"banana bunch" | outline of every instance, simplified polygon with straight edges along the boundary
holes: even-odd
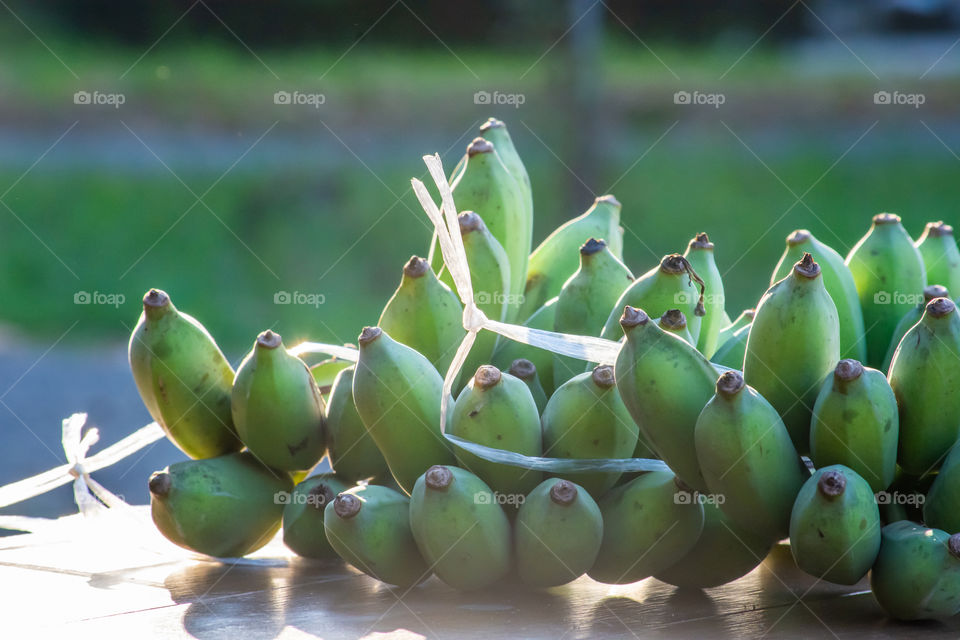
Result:
[[[950,225],[931,221],[915,243],[896,214],[880,213],[846,258],[805,228],[791,232],[766,290],[747,297],[753,305],[731,321],[714,242],[702,231],[689,240],[684,253],[668,253],[638,276],[624,263],[620,202],[606,194],[532,248],[533,199],[529,177],[503,121],[489,119],[448,180],[459,208],[457,221],[477,307],[490,319],[540,330],[610,340],[615,362],[593,363],[480,331],[447,398],[443,380],[464,337],[464,307],[435,239],[427,259],[412,256],[376,324],[359,333],[356,363],[334,357],[310,368],[271,330],[262,332],[235,371],[201,323],[176,308],[164,291],[150,289],[128,347],[132,373],[148,411],[188,458],[152,475],[149,481],[154,522],[177,545],[218,558],[246,555],[264,545],[282,526],[284,543],[299,556],[342,560],[386,584],[411,587],[433,576],[455,589],[476,590],[515,580],[536,589],[566,584],[585,575],[604,584],[626,584],[651,577],[682,588],[714,588],[751,572],[785,538],[797,567],[821,581],[853,586],[868,577],[878,604],[901,621],[948,617],[960,610],[960,313],[948,292],[960,290],[960,254]]]

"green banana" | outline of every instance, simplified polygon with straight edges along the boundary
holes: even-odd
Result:
[[[178,311],[166,293],[157,289],[150,289],[143,298],[143,311],[129,341],[128,356],[135,383],[149,413],[175,445],[192,458],[208,458],[239,450],[243,446],[236,434],[231,414],[230,397],[235,373],[211,336],[199,322],[187,314]]]
[[[716,385],[716,393],[706,404],[696,422],[695,446],[701,470],[711,493],[724,498],[717,503],[727,516],[738,525],[775,541],[787,535],[791,511],[796,497],[808,474],[776,410],[754,389],[745,384],[743,376],[737,371],[727,371],[720,375]]]
[[[335,379],[330,393],[326,416],[327,452],[330,464],[338,476],[352,482],[368,479],[375,484],[382,484],[392,477],[382,454],[365,427],[355,404],[352,390],[355,370],[355,366],[351,366],[339,373]]]
[[[907,331],[919,322],[927,304],[932,300],[939,297],[949,298],[950,294],[946,287],[939,285],[928,285],[923,289],[923,300],[909,310],[901,319],[897,325],[890,342],[881,370],[889,372],[889,366],[900,343]]]
[[[523,301],[517,320],[526,320],[545,303],[559,294],[563,284],[577,269],[576,249],[590,238],[604,238],[610,251],[618,259],[623,260],[623,231],[620,225],[621,205],[613,195],[605,195],[597,198],[585,213],[564,223],[550,234],[529,256]]]
[[[718,365],[739,370],[743,370],[745,353],[750,331],[752,324],[749,323],[735,332],[729,339],[722,343],[711,358],[711,362]]]
[[[960,291],[960,252],[953,234],[953,227],[941,221],[927,223],[924,231],[915,244],[922,258],[925,267],[927,284],[932,285],[939,284],[952,291]]]
[[[663,257],[660,264],[635,280],[631,285],[624,290],[610,311],[600,337],[612,340],[619,339],[618,322],[624,307],[628,305],[643,310],[652,317],[658,317],[669,309],[680,309],[685,314],[689,331],[694,340],[699,340],[701,319],[704,315],[704,296],[702,281],[692,268],[686,258],[678,254],[671,254]],[[701,286],[698,294],[697,285]]]
[[[372,485],[358,485],[340,494],[325,507],[323,514],[323,528],[330,545],[343,560],[370,576],[385,583],[405,587],[412,586],[427,578],[431,573],[418,550],[411,531],[409,498],[401,493],[387,487]]]
[[[520,358],[513,361],[506,372],[515,377],[523,381],[529,389],[537,407],[538,413],[542,414],[548,400],[546,394],[537,374],[536,366],[529,360]]]
[[[448,427],[448,433],[485,446],[511,451],[529,456],[540,456],[543,450],[539,413],[532,395],[523,381],[490,365],[482,365],[456,400]],[[522,496],[528,493],[542,481],[541,472],[489,461],[464,450],[457,449],[455,453],[460,466],[474,473],[496,493],[505,496]]]
[[[182,461],[152,474],[149,481],[152,519],[161,533],[173,543],[196,552],[216,557],[241,557],[268,543],[280,527],[283,510],[283,494],[289,495],[293,485],[288,473],[268,469],[250,453],[245,451],[207,459]]]
[[[543,482],[528,495],[519,510],[514,527],[514,538],[517,572],[523,583],[538,587],[551,587],[568,583],[583,575],[593,566],[599,551],[603,535],[603,519],[598,505],[582,487],[563,479],[552,478]]]
[[[622,400],[616,386],[613,367],[599,365],[593,371],[577,375],[557,389],[548,402],[542,416],[544,455],[551,457],[583,459],[630,458],[637,446],[638,429]],[[601,496],[618,482],[621,473],[595,472],[557,475],[581,486],[595,498]]]
[[[960,435],[960,344],[960,317],[953,302],[947,298],[937,298],[927,304],[921,320],[907,332],[893,358],[888,377],[899,406],[900,433],[898,462],[906,473],[921,476],[926,475],[938,466]]]
[[[531,183],[526,169],[517,151],[506,126],[502,121],[491,117],[480,128],[480,134],[494,145],[504,165],[520,186],[526,204],[527,214],[532,222],[534,214]]]
[[[709,362],[692,346],[674,335],[665,332],[641,310],[628,306],[624,309],[621,325],[626,336],[617,358],[615,372],[617,386],[624,403],[638,427],[642,437],[684,482],[701,491],[706,491],[706,482],[701,474],[694,444],[694,428],[701,410],[713,394],[717,374]]]
[[[880,508],[881,519],[885,525],[901,520],[923,522],[923,508],[926,497],[937,474],[929,474],[923,477],[919,477],[906,473],[898,465],[894,480],[886,490],[876,493],[877,502]]]
[[[832,583],[848,585],[856,584],[867,574],[877,557],[881,543],[881,526],[878,506],[871,485],[853,470],[842,465],[832,465],[818,469],[805,483],[796,498],[790,521],[790,543],[792,555],[800,568],[812,576]]]
[[[761,563],[770,551],[773,541],[768,537],[759,536],[748,528],[740,527],[727,517],[715,503],[707,501],[704,505],[704,523],[703,530],[694,547],[677,562],[654,576],[658,580],[678,587],[702,589],[718,586],[731,582],[747,574]]]
[[[555,332],[586,336],[599,336],[610,309],[623,291],[633,280],[632,273],[607,247],[603,239],[590,238],[579,248],[580,268],[565,282],[559,294],[553,328]],[[554,386],[558,387],[584,370],[584,361],[559,354],[554,356]]]
[[[704,520],[704,507],[697,501],[685,501],[678,498],[683,487],[671,471],[655,471],[646,473],[610,491],[598,502],[603,518],[603,538],[598,556],[588,575],[594,580],[609,584],[629,584],[659,573],[682,559],[695,545],[702,532]]]
[[[666,332],[674,334],[692,346],[696,347],[695,341],[689,331],[684,313],[678,309],[672,309],[663,313],[661,317],[656,320],[657,325]]]
[[[899,430],[899,419],[896,398],[884,374],[876,369],[865,368],[856,360],[846,359],[840,361],[833,374],[825,380],[814,404],[810,435],[810,456],[816,468],[832,465],[844,465],[862,476],[876,493],[885,489],[894,481]]]
[[[266,464],[275,468],[290,471],[310,469],[322,458],[326,448],[324,428],[324,404],[315,380],[302,360],[287,353],[279,334],[269,330],[259,334],[252,349],[238,367],[231,398],[232,416],[239,436],[250,451]]]
[[[927,493],[923,506],[923,521],[929,526],[938,528],[948,531],[955,531],[960,532],[960,444],[956,444],[952,448],[934,479]]]
[[[284,544],[300,556],[318,559],[332,558],[336,555],[323,531],[324,511],[328,504],[340,493],[348,489],[351,485],[332,473],[310,476],[296,485],[283,509],[282,526]]]
[[[876,600],[889,615],[900,620],[917,620],[949,618],[960,612],[960,533],[951,535],[939,529],[932,529],[907,521],[900,521],[883,527],[880,552],[871,572],[871,587]]]
[[[542,385],[547,396],[551,395],[555,387],[553,377],[553,366],[554,354],[550,351],[507,339],[500,339],[493,355],[492,363],[502,369],[508,368],[515,359],[526,359],[534,363]],[[546,303],[524,322],[523,326],[534,329],[552,331],[554,326],[557,298],[553,298]]]
[[[413,349],[394,340],[380,327],[365,327],[359,337],[359,355],[352,387],[355,405],[366,429],[384,457],[395,480],[406,493],[411,491],[417,478],[430,466],[437,463],[453,463],[455,457],[440,430],[440,409],[443,379],[426,357]]]
[[[843,257],[829,246],[816,239],[809,230],[802,229],[792,232],[786,239],[786,248],[775,269],[769,285],[772,286],[789,275],[793,265],[803,257],[804,253],[810,253],[820,266],[824,286],[836,305],[840,329],[840,353],[842,358],[849,358],[864,362],[867,357],[867,343],[865,337],[864,320],[855,282],[849,267],[845,263]]]
[[[498,321],[505,321],[510,289],[510,267],[507,255],[503,248],[490,233],[480,216],[473,212],[466,211],[457,216],[474,292],[474,303],[488,318]],[[498,339],[498,334],[487,330],[483,330],[478,333],[469,355],[461,370],[462,374],[456,388],[461,388],[469,374],[481,365],[489,362]],[[439,279],[455,291],[450,272],[444,267]],[[445,373],[447,369],[439,369]]]
[[[714,246],[706,233],[698,233],[689,243],[684,254],[693,269],[704,281],[707,293],[704,300],[705,315],[702,319],[699,338],[696,347],[709,359],[719,346],[719,333],[725,325],[725,298],[723,280],[715,261]]]
[[[824,286],[820,266],[808,252],[795,264],[790,274],[769,288],[758,304],[745,349],[743,372],[746,383],[755,388],[780,414],[797,450],[802,454],[808,451],[812,409],[822,382],[840,359],[839,326],[836,306]]]
[[[460,468],[436,465],[431,467],[418,479],[411,495],[409,512],[411,529],[418,549],[432,571],[446,584],[459,590],[471,590],[487,587],[505,577],[511,567],[511,528],[506,516],[488,486],[478,477]]]
[[[466,164],[461,174],[456,177],[452,187],[457,206],[462,211],[474,211],[480,215],[492,235],[504,249],[509,261],[510,284],[507,317],[513,319],[518,311],[527,271],[527,258],[532,247],[532,234],[533,226],[532,209],[528,209],[527,197],[523,186],[511,175],[491,141],[477,137],[468,145]]]
[[[853,275],[863,313],[867,351],[865,364],[876,369],[880,367],[898,322],[910,309],[914,295],[919,295],[927,283],[925,269],[922,258],[900,221],[900,217],[894,214],[884,213],[874,216],[870,230],[852,249],[846,259],[846,263]]]
[[[725,343],[738,331],[742,328],[751,324],[755,315],[755,309],[744,309],[741,313],[735,320],[726,324],[720,331],[718,337],[718,345],[721,346]]]
[[[384,308],[378,322],[379,326],[391,335],[393,339],[414,349],[426,356],[438,371],[446,372],[465,333],[462,322],[463,308],[457,295],[447,286],[438,280],[426,260],[413,255],[404,267],[400,285]]]

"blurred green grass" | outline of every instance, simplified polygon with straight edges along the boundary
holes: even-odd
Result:
[[[118,80],[139,53],[66,42],[53,45],[82,79],[75,80],[37,43],[26,42],[15,62],[0,61],[1,110],[42,132],[43,144],[23,145],[21,158],[0,165],[0,186],[16,183],[4,200],[25,225],[6,211],[0,264],[0,321],[45,341],[55,339],[72,326],[67,339],[92,343],[125,339],[139,313],[139,298],[150,285],[167,289],[178,306],[204,322],[236,362],[260,330],[270,327],[294,340],[354,341],[361,327],[375,322],[409,255],[426,253],[429,243],[428,223],[408,188],[410,176],[424,174],[420,155],[454,145],[469,124],[494,114],[506,120],[534,183],[536,243],[562,221],[583,211],[609,184],[624,206],[626,260],[637,275],[654,266],[662,254],[682,250],[695,232],[707,231],[716,244],[731,316],[758,301],[790,230],[804,226],[844,254],[867,229],[871,215],[885,209],[901,213],[910,232],[917,236],[927,220],[952,217],[960,194],[956,160],[918,123],[884,119],[844,155],[874,120],[871,114],[850,116],[848,101],[873,90],[862,78],[807,79],[785,72],[784,61],[768,51],[749,56],[732,74],[728,90],[778,97],[784,105],[816,87],[822,92],[810,98],[846,114],[825,128],[821,114],[795,121],[789,111],[754,122],[749,99],[717,113],[676,114],[669,99],[678,82],[654,57],[617,41],[606,48],[601,103],[606,130],[588,191],[571,173],[563,121],[555,118],[557,61],[549,60],[517,79],[537,58],[529,53],[458,52],[463,61],[428,51],[399,52],[362,47],[329,70],[341,51],[270,52],[263,61],[280,79],[246,53],[186,44],[162,45]],[[118,123],[120,118],[151,145],[167,137],[197,142],[169,165],[199,195],[240,155],[228,150],[225,162],[190,160],[242,131],[241,151],[276,120],[279,139],[308,147],[283,161],[273,133],[204,197],[204,201],[175,223],[195,198]],[[91,144],[88,158],[60,158],[56,149],[25,176],[23,172],[75,118],[69,96],[83,87],[122,90],[130,97],[121,112],[83,111],[79,128],[105,145]],[[719,76],[732,60],[726,51],[657,49],[689,86]],[[320,86],[329,99],[322,113],[276,110],[271,95],[279,88]],[[524,109],[490,112],[470,101],[476,88],[521,89],[529,95]],[[145,165],[96,160],[117,139],[138,149]],[[122,293],[127,301],[118,307],[72,304],[76,291]],[[318,307],[273,304],[276,291],[323,294]],[[444,157],[451,168],[470,135]],[[799,196],[812,186],[800,205],[781,180]],[[649,149],[676,119],[680,123]]]

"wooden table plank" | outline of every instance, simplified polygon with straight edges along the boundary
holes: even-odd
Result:
[[[4,538],[0,544],[0,575],[5,592],[2,630],[7,630],[86,637],[227,638],[360,638],[375,634],[435,638],[547,638],[557,640],[588,638],[688,638],[791,637],[894,638],[960,638],[960,618],[945,623],[901,624],[889,620],[874,601],[865,580],[851,588],[819,582],[796,569],[787,546],[778,546],[758,569],[735,583],[704,591],[680,590],[652,579],[628,586],[605,586],[584,577],[569,585],[538,592],[509,582],[488,591],[466,594],[451,590],[434,578],[409,591],[388,587],[337,562],[319,563],[293,557],[277,538],[245,564],[224,564],[186,552],[158,537],[144,510],[138,509],[135,518],[120,525],[110,519],[94,522],[78,517],[63,519],[44,533]]]

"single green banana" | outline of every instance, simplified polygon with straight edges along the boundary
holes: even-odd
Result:
[[[775,269],[769,285],[772,286],[789,275],[794,264],[803,258],[804,253],[810,253],[820,266],[824,286],[836,305],[840,329],[840,345],[841,357],[855,359],[862,362],[867,359],[867,342],[865,336],[863,313],[852,273],[841,255],[829,246],[816,239],[810,231],[803,229],[792,232],[786,239],[786,248]]]
[[[694,444],[694,430],[700,411],[713,394],[717,374],[709,362],[692,346],[676,336],[662,330],[644,311],[628,306],[624,309],[621,325],[626,336],[615,365],[616,383],[622,399],[634,421],[638,425],[641,436],[685,483],[701,491],[706,491],[706,482],[701,474]]]
[[[597,503],[582,487],[563,479],[552,478],[543,482],[528,495],[520,508],[514,527],[514,543],[518,575],[524,583],[537,587],[553,587],[571,582],[587,572],[594,565],[603,539],[603,519]]]
[[[452,187],[457,206],[462,211],[474,211],[480,215],[492,235],[501,244],[509,259],[510,284],[507,315],[508,319],[514,319],[518,311],[526,277],[528,256],[532,247],[533,209],[529,209],[524,188],[510,173],[491,141],[477,137],[467,148],[467,161],[462,173],[457,177]]]
[[[719,333],[726,323],[725,298],[724,287],[721,275],[715,261],[714,246],[706,233],[698,233],[689,243],[684,255],[693,269],[704,281],[707,293],[704,298],[705,315],[702,319],[699,338],[696,347],[709,359],[719,346]]]
[[[358,485],[340,494],[327,505],[323,513],[323,528],[330,545],[342,559],[366,574],[382,582],[403,587],[413,586],[430,576],[430,571],[420,554],[413,537],[410,525],[410,500],[403,494],[387,487],[372,485]]]
[[[388,466],[382,454],[365,427],[355,404],[352,389],[355,370],[354,365],[339,373],[335,379],[330,393],[326,416],[327,452],[330,463],[338,477],[353,482],[368,479],[374,484],[382,484],[391,478]]]
[[[769,288],[758,304],[745,349],[743,372],[746,383],[753,387],[779,412],[798,451],[803,454],[808,451],[812,410],[822,382],[840,360],[839,325],[836,306],[824,286],[820,266],[808,252],[795,265],[789,275]]]
[[[856,360],[846,359],[840,361],[833,374],[824,381],[814,406],[810,434],[810,455],[816,469],[832,465],[845,465],[867,480],[875,493],[888,488],[894,480],[899,432],[899,419],[896,398],[884,374],[876,369],[866,368]]]
[[[157,289],[150,289],[143,298],[143,311],[129,341],[128,356],[135,383],[147,410],[173,443],[191,458],[209,458],[239,450],[243,445],[237,436],[231,415],[230,398],[234,375],[233,370],[211,336],[199,322],[187,314],[178,311],[166,293]]]
[[[934,299],[940,297],[950,298],[950,294],[946,287],[939,285],[927,285],[923,291],[923,299],[902,317],[895,329],[882,366],[881,371],[889,372],[889,366],[898,347],[905,333],[919,322],[928,303]]]
[[[695,341],[689,331],[684,313],[678,309],[672,309],[663,313],[661,317],[656,320],[657,325],[666,332],[674,334],[692,346],[696,347]]]
[[[875,598],[888,615],[898,620],[918,620],[950,618],[960,612],[960,533],[951,535],[941,529],[930,529],[909,521],[900,521],[883,527],[880,552],[871,572],[871,586]]]
[[[701,320],[704,315],[704,299],[703,282],[692,268],[686,258],[678,254],[671,254],[663,257],[660,264],[635,280],[631,285],[624,290],[610,311],[600,336],[606,339],[615,340],[619,338],[618,322],[625,306],[631,306],[643,310],[652,317],[658,317],[670,309],[680,309],[686,316],[689,331],[694,340],[699,340]],[[701,288],[698,293],[698,284]]]
[[[474,303],[489,319],[505,322],[510,296],[510,268],[508,256],[501,245],[490,233],[480,216],[473,212],[466,211],[457,216],[474,292]],[[462,374],[456,388],[461,388],[472,371],[481,365],[490,362],[498,337],[496,333],[482,329],[478,334],[467,359],[461,370]],[[444,267],[439,279],[455,291],[450,272]]]
[[[919,477],[906,473],[898,465],[894,480],[887,489],[875,494],[880,510],[881,519],[884,524],[889,524],[900,520],[923,521],[923,509],[927,495],[935,478],[939,474],[929,474],[923,477]]]
[[[899,406],[900,433],[898,463],[908,473],[920,476],[926,475],[937,468],[960,435],[960,316],[954,303],[948,298],[937,298],[927,304],[921,320],[907,332],[893,358],[888,377]]]
[[[260,333],[251,349],[238,368],[233,387],[231,403],[233,420],[239,436],[249,450],[265,464],[275,468],[290,471],[310,469],[322,458],[326,449],[324,426],[324,404],[315,380],[302,360],[287,353],[279,334],[269,330]]]
[[[553,330],[562,333],[595,337],[599,336],[611,308],[623,291],[633,280],[632,273],[607,247],[603,239],[591,238],[579,248],[580,267],[564,284],[559,294]],[[584,370],[584,361],[567,356],[554,355],[554,385],[558,387]]]
[[[542,416],[544,455],[549,457],[583,459],[630,458],[637,446],[638,429],[622,400],[615,381],[613,366],[597,366],[592,372],[579,374],[557,389],[548,402]],[[616,484],[622,474],[607,472],[557,474],[581,486],[596,499]]]
[[[543,450],[539,415],[534,398],[523,381],[490,365],[481,365],[456,400],[448,427],[448,433],[485,446],[511,451],[529,456],[540,456]],[[459,465],[475,474],[497,494],[504,496],[524,496],[542,481],[541,472],[489,461],[458,448],[455,452]],[[521,497],[513,502],[519,504]]]
[[[413,255],[404,267],[401,283],[382,311],[378,325],[398,341],[416,350],[426,356],[437,370],[446,373],[465,334],[462,323],[463,308],[457,295],[447,286],[438,280],[426,260]]]
[[[755,315],[755,309],[744,309],[736,319],[726,324],[720,331],[718,338],[718,345],[722,345],[726,342],[738,331],[743,327],[751,324]]]
[[[440,408],[443,384],[443,379],[427,358],[413,349],[394,340],[379,327],[365,327],[359,337],[359,356],[352,386],[355,405],[366,429],[381,452],[399,486],[408,493],[412,490],[417,478],[430,466],[439,463],[454,463],[454,455],[440,431]]]
[[[677,562],[654,576],[657,580],[682,588],[704,589],[719,586],[733,581],[745,575],[761,564],[775,542],[768,537],[760,536],[748,528],[739,526],[727,517],[715,502],[704,501],[704,523],[703,530],[694,547]]]
[[[876,368],[880,367],[898,322],[909,310],[927,283],[925,270],[922,258],[900,221],[900,217],[894,214],[885,213],[874,216],[870,230],[852,249],[845,260],[854,278],[863,313],[867,351],[866,365]]]
[[[741,370],[743,369],[747,343],[749,338],[750,329],[752,324],[748,324],[735,332],[729,339],[722,343],[711,358],[711,362],[715,364],[733,369]]]
[[[787,536],[791,511],[796,497],[808,474],[777,411],[754,389],[745,384],[743,376],[737,371],[728,371],[721,374],[716,384],[716,393],[706,404],[696,422],[695,446],[701,470],[711,493],[718,497],[718,505],[731,520],[763,537],[777,540]]]
[[[597,198],[585,213],[566,222],[551,233],[529,256],[523,302],[517,320],[526,320],[549,300],[559,295],[562,285],[578,269],[576,249],[590,238],[604,238],[609,249],[617,259],[623,260],[623,230],[620,226],[621,205],[613,195],[605,195]]]
[[[515,359],[526,359],[534,363],[542,385],[547,396],[551,395],[555,387],[553,377],[553,364],[554,354],[550,351],[507,339],[501,339],[498,343],[492,359],[492,363],[502,369],[508,368]],[[523,326],[534,329],[552,331],[554,326],[557,298],[553,298],[546,303],[524,322]]]
[[[548,401],[546,394],[537,374],[536,366],[529,360],[520,358],[513,361],[506,372],[515,377],[523,381],[528,387],[535,402],[539,413],[542,414]]]
[[[588,575],[594,580],[609,584],[629,584],[659,573],[680,561],[695,545],[702,532],[704,520],[704,508],[699,502],[680,499],[685,487],[671,471],[656,471],[646,473],[610,491],[598,502],[603,518],[603,538],[598,556]]]
[[[494,145],[504,165],[520,186],[525,201],[529,219],[534,220],[534,214],[531,183],[525,166],[517,151],[506,126],[503,121],[490,117],[480,128],[480,134]]]
[[[925,268],[928,285],[941,285],[952,291],[960,291],[960,252],[953,234],[953,227],[941,221],[927,223],[924,231],[915,244],[922,258]]]
[[[283,508],[282,527],[284,545],[300,556],[317,559],[328,559],[337,556],[323,530],[325,509],[337,495],[350,488],[350,484],[331,472],[309,477],[297,484]]]
[[[173,543],[196,552],[216,557],[241,557],[258,549],[271,540],[280,527],[285,499],[289,497],[293,484],[288,473],[269,469],[248,452],[244,451],[207,459],[182,461],[152,474],[149,481],[152,518],[159,531]]]
[[[881,526],[878,506],[871,485],[853,470],[842,465],[832,465],[819,469],[805,482],[796,499],[790,519],[790,543],[792,555],[800,568],[808,574],[831,583],[849,585],[856,584],[867,574],[877,557],[881,543]]]
[[[410,523],[413,536],[424,560],[441,581],[459,590],[472,590],[487,587],[502,579],[511,570],[511,529],[508,519],[488,486],[479,478],[467,471],[456,467],[436,465],[427,470],[417,481],[410,500]]]
[[[949,531],[960,531],[960,444],[956,444],[952,448],[927,492],[923,507],[923,521],[929,526]]]

